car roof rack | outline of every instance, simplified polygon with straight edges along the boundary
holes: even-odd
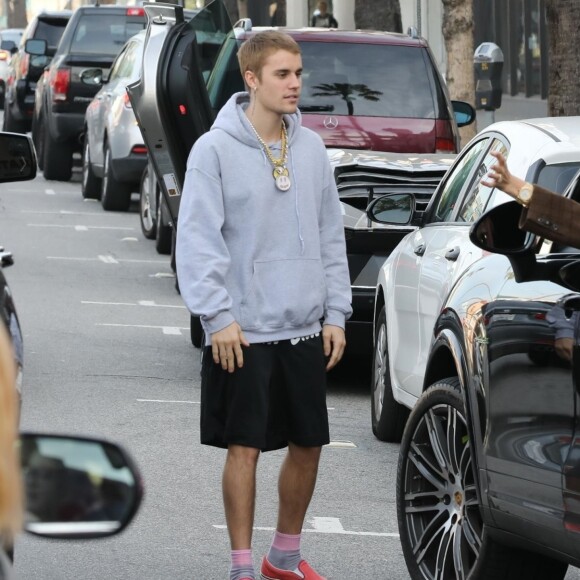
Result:
[[[243,18],[239,20],[234,24],[234,28],[241,28],[245,31],[247,32],[252,30],[252,22],[250,18]]]

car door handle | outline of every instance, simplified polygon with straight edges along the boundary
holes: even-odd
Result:
[[[460,253],[460,249],[459,247],[455,247],[453,248],[448,250],[445,254],[445,259],[449,260],[450,261],[456,261]]]
[[[413,249],[414,253],[418,256],[423,256],[425,252],[426,248],[424,244],[420,244]]]

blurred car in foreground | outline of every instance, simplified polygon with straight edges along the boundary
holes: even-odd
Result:
[[[85,69],[81,74],[81,81],[89,85],[102,87],[87,107],[85,118],[82,163],[82,181],[81,188],[83,197],[100,199],[104,210],[125,211],[129,209],[132,192],[139,191],[142,175],[147,163],[147,152],[128,97],[126,86],[140,77],[145,36],[145,31],[141,31],[127,42],[115,60],[108,75],[101,68]]]
[[[0,108],[4,107],[7,86],[10,73],[10,62],[13,55],[17,52],[24,30],[25,29],[4,29],[0,31]]]
[[[36,85],[54,55],[63,32],[72,14],[68,9],[61,11],[43,11],[33,17],[25,30],[18,48],[10,61],[9,74],[6,93],[7,103],[5,110],[3,124],[3,131],[23,132],[31,131],[32,116],[34,105]],[[31,55],[26,51],[27,41],[35,39],[46,41],[46,55]]]
[[[421,228],[405,237],[384,264],[377,289],[372,399],[372,426],[378,438],[401,442],[397,480],[397,506],[400,537],[407,566],[413,579],[470,578],[564,579],[568,564],[580,565],[580,418],[578,364],[579,348],[561,349],[558,327],[566,324],[576,346],[580,338],[580,257],[577,250],[546,242],[517,228],[521,207],[500,191],[482,186],[480,181],[495,161],[490,151],[505,152],[510,172],[580,201],[580,116],[497,123],[480,132],[466,147],[440,185],[419,223]],[[395,193],[376,200],[368,215],[381,223],[413,219],[414,196]]]

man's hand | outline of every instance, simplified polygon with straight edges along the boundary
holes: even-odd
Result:
[[[342,358],[346,344],[345,333],[341,327],[330,325],[324,325],[322,330],[324,353],[326,357],[330,357],[326,367],[327,371],[331,370]]]
[[[211,342],[213,359],[216,364],[221,364],[222,368],[230,373],[234,372],[235,366],[237,361],[237,366],[241,368],[243,365],[243,354],[241,346],[251,346],[244,336],[240,326],[237,322],[233,323],[221,330],[211,335]]]

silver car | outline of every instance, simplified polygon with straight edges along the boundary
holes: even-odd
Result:
[[[142,174],[147,165],[147,149],[143,141],[126,89],[127,85],[139,79],[146,31],[142,31],[128,40],[113,64],[108,78],[103,78],[102,69],[88,69],[83,72],[82,81],[88,84],[102,83],[102,87],[86,109],[82,163],[82,193],[84,198],[100,199],[104,210],[127,211],[131,202],[131,193],[139,191]]]
[[[10,74],[10,68],[9,64],[13,53],[17,51],[19,45],[24,31],[24,29],[19,29],[14,28],[10,29],[5,29],[0,31],[0,108],[4,108],[4,103],[8,78]]]

